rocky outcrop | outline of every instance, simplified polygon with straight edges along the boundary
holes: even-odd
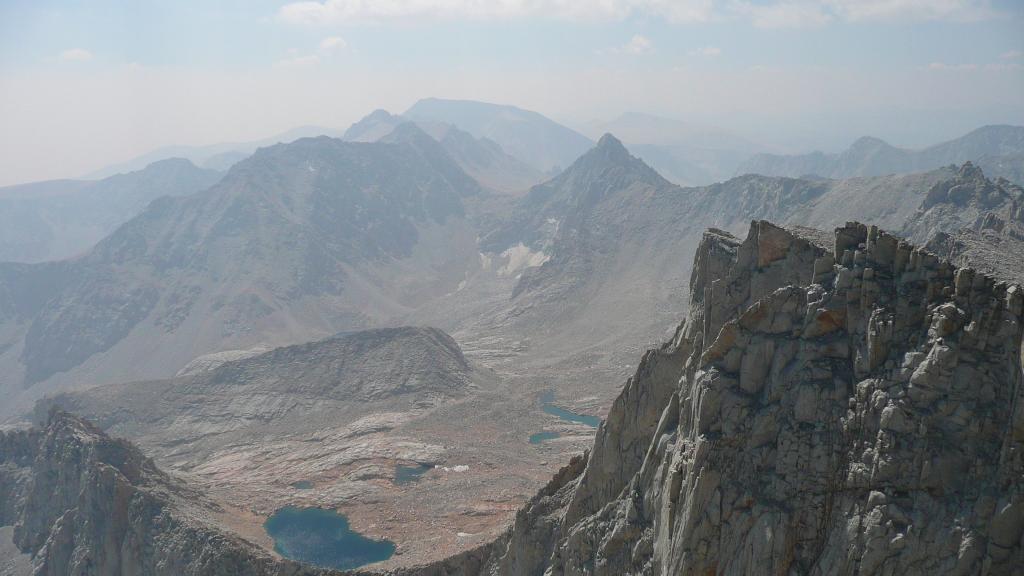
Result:
[[[693,274],[690,317],[667,346],[647,354],[600,429],[581,477],[528,503],[506,541],[497,543],[488,565],[474,574],[1020,574],[1024,565],[1024,385],[1022,378],[1023,289],[964,268],[959,268],[876,228],[854,223],[838,228],[826,246],[820,234],[785,230],[763,221],[753,223],[744,242],[714,230],[705,235]]]
[[[955,177],[937,183],[931,187],[915,214],[905,224],[900,234],[912,241],[922,243],[927,241],[938,233],[953,233],[965,227],[979,229],[986,227],[985,220],[994,217],[1003,221],[1024,221],[1024,189],[1003,180],[992,181],[985,177],[981,169],[968,161],[959,168]],[[987,227],[992,228],[998,226],[991,222]]]
[[[0,479],[16,465],[27,480],[11,498],[6,491],[4,500],[17,508],[14,542],[21,551],[32,554],[34,574],[40,576],[86,574],[209,575],[242,574],[284,576],[326,574],[272,557],[269,553],[215,526],[211,518],[219,509],[179,481],[161,472],[130,443],[110,438],[89,423],[66,413],[54,412],[44,429],[27,432],[0,433]]]
[[[941,230],[930,236],[925,248],[961,267],[970,267],[1004,281],[1024,283],[1024,189],[1002,179],[992,181],[983,177],[981,170],[968,164],[962,167],[957,178],[947,183],[941,183],[932,188],[925,203],[906,227],[920,237],[937,227]]]

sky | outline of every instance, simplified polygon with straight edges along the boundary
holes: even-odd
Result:
[[[306,124],[341,130],[378,107],[400,114],[421,97],[463,98],[518,105],[572,126],[612,119],[625,112],[643,112],[729,130],[777,152],[838,151],[863,134],[880,137],[898,146],[919,147],[958,136],[986,123],[1024,124],[1024,3],[1020,0],[311,0],[295,2],[262,0],[90,0],[0,0],[0,185],[82,175],[167,145],[196,145],[261,139]]]

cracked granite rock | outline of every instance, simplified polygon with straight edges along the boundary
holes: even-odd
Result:
[[[511,531],[471,564],[425,567],[423,574],[579,575],[746,574],[1024,574],[1024,390],[1022,386],[1023,288],[952,264],[876,228],[852,222],[838,229],[826,244],[821,235],[755,221],[744,241],[710,230],[699,248],[692,277],[690,317],[663,348],[648,353],[612,408],[585,463],[572,466],[521,510]]]
[[[45,428],[23,431],[0,432],[0,484],[6,491],[0,524],[14,524],[13,543],[21,552],[31,554],[33,575],[40,576],[133,574],[153,576],[205,575],[304,576],[331,574],[277,558],[214,524],[219,508],[171,476],[160,471],[128,441],[112,439],[86,421],[63,412],[54,412]]]

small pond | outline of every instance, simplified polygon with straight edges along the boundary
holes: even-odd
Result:
[[[575,413],[557,406],[554,403],[554,394],[551,390],[541,394],[542,409],[545,413],[553,415],[563,420],[580,423],[590,427],[598,427],[601,422],[600,418],[596,416]]]
[[[548,440],[552,440],[560,437],[560,434],[556,432],[540,432],[533,434],[529,437],[529,444],[539,444],[543,442]]]
[[[313,482],[306,480],[299,481],[293,482],[290,486],[296,489],[303,490],[313,489]]]
[[[433,468],[432,466],[427,464],[403,465],[400,464],[395,466],[394,480],[394,484],[399,485],[405,485],[417,481],[425,473]]]
[[[346,517],[334,511],[315,508],[299,508],[290,506],[278,510],[265,522],[264,527],[275,543],[274,549],[284,557],[322,567],[338,569],[353,569],[364,565],[389,559],[395,553],[395,544],[386,540],[373,540],[351,530]]]
[[[540,397],[543,412],[557,417],[565,421],[579,423],[594,428],[598,427],[601,422],[600,417],[576,413],[560,407],[554,404],[555,395],[553,391],[545,391]],[[557,438],[561,435],[555,432],[539,432],[530,436],[529,441],[532,444],[539,444],[545,441]]]

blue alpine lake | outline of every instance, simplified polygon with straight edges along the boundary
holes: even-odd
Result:
[[[529,437],[529,444],[539,444],[543,442],[548,440],[552,440],[560,437],[560,434],[556,432],[540,432],[533,434]]]
[[[580,414],[559,407],[554,404],[554,394],[551,390],[541,394],[542,409],[544,412],[555,416],[563,420],[580,423],[590,427],[598,427],[601,422],[600,418],[596,416]]]
[[[594,428],[598,427],[601,421],[600,417],[576,413],[560,407],[554,404],[554,400],[555,396],[553,391],[545,391],[540,397],[543,412],[557,417],[565,421],[579,423]],[[533,444],[537,444],[560,437],[560,433],[543,431],[533,434],[529,438],[529,443]]]
[[[351,530],[346,517],[334,511],[315,508],[299,508],[289,506],[278,510],[265,521],[264,527],[275,543],[274,549],[284,557],[326,568],[351,569],[390,558],[395,552],[395,544],[386,540],[373,540]]]

